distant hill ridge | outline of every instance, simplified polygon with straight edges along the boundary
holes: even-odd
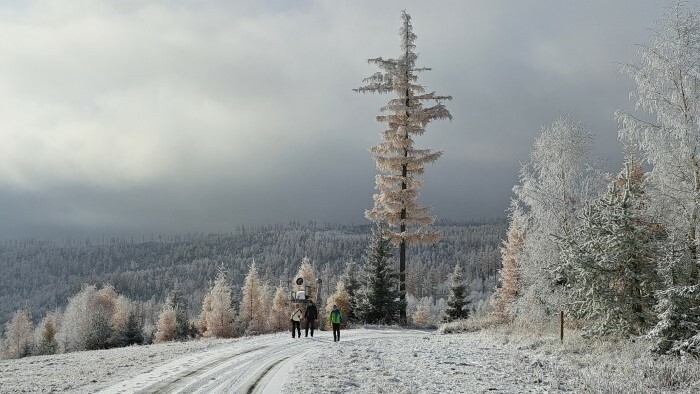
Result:
[[[234,232],[225,234],[193,234],[163,237],[155,237],[155,241],[137,242],[123,237],[106,240],[68,239],[63,242],[30,240],[5,242],[0,248],[0,316],[0,323],[6,322],[14,311],[27,305],[36,319],[57,307],[64,307],[67,299],[79,291],[83,284],[112,284],[118,292],[135,300],[163,300],[173,288],[176,280],[182,293],[189,296],[189,309],[195,314],[199,311],[204,294],[221,263],[227,268],[232,286],[239,291],[250,264],[255,259],[261,277],[274,287],[282,283],[284,287],[296,272],[303,257],[308,256],[316,267],[317,276],[324,279],[324,292],[333,291],[337,280],[349,259],[361,263],[372,225],[346,225],[291,222],[286,224],[259,226],[240,226]],[[506,223],[505,219],[485,219],[477,221],[451,222],[442,220],[435,227],[445,235],[438,244],[428,247],[414,247],[409,255],[407,278],[407,292],[420,296],[428,294],[437,295],[444,293],[444,282],[456,262],[462,263],[467,276],[472,280],[493,281],[500,263],[498,250],[505,235]]]

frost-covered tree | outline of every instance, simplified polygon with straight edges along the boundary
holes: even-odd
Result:
[[[446,320],[449,321],[460,319],[465,319],[469,317],[469,306],[470,302],[468,298],[468,290],[464,278],[462,268],[460,264],[456,264],[450,280],[450,291],[447,302],[447,307],[445,311]]]
[[[18,358],[26,356],[30,354],[33,341],[33,326],[28,309],[23,309],[15,312],[11,320],[6,325],[5,339],[6,353],[9,358]]]
[[[133,310],[129,313],[126,324],[122,333],[120,343],[121,346],[128,346],[136,344],[140,345],[144,343],[144,339],[143,332],[135,312]]]
[[[168,299],[175,312],[176,320],[176,340],[187,340],[190,336],[190,324],[188,314],[188,298],[183,295],[179,281],[176,280]]]
[[[436,300],[433,296],[425,296],[420,298],[416,298],[409,294],[407,298],[407,311],[411,319],[412,324],[421,327],[436,327],[440,324],[445,321],[446,315],[447,304],[444,298],[440,298]]]
[[[262,319],[266,318],[267,314],[264,308],[262,297],[262,287],[255,262],[254,260],[250,267],[242,288],[242,301],[240,307],[240,319],[244,327],[246,334],[258,334],[262,332],[264,328]]]
[[[86,339],[91,326],[93,307],[93,300],[97,290],[93,284],[92,286],[83,286],[81,291],[69,299],[68,303],[62,317],[60,327],[57,334],[57,339],[61,350],[65,352],[78,351],[86,349]]]
[[[288,304],[288,294],[282,286],[278,286],[276,289],[271,308],[269,319],[270,328],[273,332],[289,330],[289,316],[290,314]]]
[[[390,260],[392,247],[390,240],[384,236],[385,232],[381,226],[377,226],[373,231],[371,241],[366,251],[362,285],[357,293],[357,303],[355,311],[359,320],[368,323],[377,323],[390,324],[399,322],[401,309],[405,311],[405,302],[401,296],[401,292],[398,288],[397,277]]]
[[[643,208],[645,204],[641,186],[642,172],[640,167],[628,163],[615,181],[610,184],[607,194],[589,204],[582,214],[581,225],[564,234],[560,240],[562,247],[563,273],[566,277],[569,298],[568,311],[573,316],[584,320],[587,332],[594,336],[612,335],[624,337],[643,334],[657,321],[652,309],[654,304],[654,293],[660,285],[656,270],[655,235],[656,228],[644,214]]]
[[[435,243],[439,238],[439,233],[428,228],[436,219],[428,215],[429,209],[421,206],[417,200],[422,181],[418,178],[424,174],[424,165],[435,162],[443,152],[415,148],[414,138],[423,134],[428,123],[434,120],[452,119],[451,114],[441,102],[451,100],[451,96],[441,96],[433,92],[426,93],[425,87],[417,83],[419,73],[431,69],[415,65],[419,56],[415,51],[415,37],[410,16],[404,11],[402,15],[403,22],[400,30],[401,44],[401,53],[399,57],[386,59],[380,58],[368,59],[369,63],[377,66],[381,70],[363,81],[366,85],[354,90],[361,93],[391,93],[395,96],[380,110],[382,114],[376,117],[378,121],[387,124],[387,128],[383,133],[383,142],[371,148],[379,173],[376,177],[376,188],[378,193],[374,195],[374,207],[365,213],[366,217],[376,223],[381,222],[387,223],[391,229],[386,235],[399,247],[399,278],[402,304],[405,302],[406,245],[414,243]],[[406,310],[401,310],[401,321],[406,322]]]
[[[674,1],[653,28],[651,42],[641,46],[636,63],[622,65],[621,70],[632,78],[636,84],[636,89],[629,95],[636,99],[636,108],[652,116],[653,121],[649,122],[629,113],[618,111],[616,117],[621,125],[619,136],[622,141],[637,148],[652,167],[648,177],[650,201],[649,209],[653,211],[667,230],[673,232],[678,239],[686,238],[689,257],[692,264],[689,283],[698,284],[698,234],[700,202],[700,60],[700,17],[697,12],[689,10],[684,1]]]
[[[160,313],[156,327],[156,331],[154,341],[157,343],[172,341],[177,338],[177,331],[176,312],[171,303],[167,301],[163,306],[163,308]]]
[[[112,338],[112,328],[109,317],[106,312],[100,309],[97,309],[91,314],[90,327],[86,335],[85,342],[85,346],[87,350],[92,350],[105,349],[111,347],[110,338]]]
[[[669,239],[665,240],[663,253],[658,265],[660,275],[663,281],[663,289],[656,294],[658,301],[654,309],[658,314],[658,322],[650,331],[648,335],[655,343],[653,350],[657,352],[678,355],[691,354],[696,357],[700,356],[700,304],[700,285],[678,285],[679,279],[687,276],[688,272],[686,243],[677,241],[672,235]]]
[[[58,349],[58,343],[56,339],[57,325],[59,318],[59,313],[53,312],[45,316],[37,328],[35,335],[35,340],[34,355],[46,355],[55,354]]]
[[[329,316],[332,310],[333,305],[336,305],[340,310],[344,320],[343,322],[343,326],[347,325],[347,319],[346,317],[349,313],[351,309],[349,295],[345,287],[345,283],[342,280],[337,282],[336,291],[328,297],[326,304],[326,316]],[[327,328],[331,328],[330,323],[328,322],[326,323]]]
[[[512,199],[509,216],[509,227],[507,233],[507,237],[501,248],[501,260],[502,266],[498,274],[499,287],[497,288],[491,301],[494,310],[493,314],[499,322],[506,322],[512,319],[508,310],[518,296],[519,274],[519,266],[524,247],[525,229],[525,216],[522,210],[515,200]]]
[[[231,288],[227,281],[225,271],[222,264],[221,265],[213,286],[205,299],[201,318],[205,319],[206,323],[206,331],[201,332],[204,336],[213,337],[229,338],[236,336],[236,328],[234,324],[235,311],[232,305],[232,293]]]
[[[317,278],[314,267],[311,261],[308,257],[304,257],[301,262],[298,272],[294,278],[303,278],[304,283],[301,286],[294,284],[294,290],[299,291],[303,291],[308,290],[307,298],[312,300],[316,300],[317,290],[316,288]]]
[[[560,269],[560,253],[558,245],[554,241],[554,236],[571,231],[577,224],[577,216],[586,201],[591,198],[598,187],[599,179],[591,165],[592,134],[580,124],[565,117],[558,117],[537,136],[530,153],[530,162],[522,167],[519,174],[520,182],[513,190],[527,214],[526,237],[524,241],[524,252],[520,267],[520,285],[521,295],[513,305],[516,312],[528,322],[539,324],[548,319],[550,315],[557,312],[565,304],[564,281]]]
[[[416,310],[412,316],[412,320],[413,324],[420,327],[424,327],[428,325],[430,317],[429,305],[427,305],[426,301],[428,297],[423,297],[418,304]]]
[[[341,276],[341,280],[344,284],[347,292],[350,308],[344,316],[346,316],[348,321],[353,321],[357,318],[354,311],[356,303],[356,295],[361,285],[360,271],[358,265],[354,260],[350,259],[346,266],[342,275]]]
[[[113,332],[117,335],[121,335],[126,329],[127,324],[132,311],[132,304],[130,300],[124,296],[119,295],[116,300],[114,304],[113,312],[111,318],[111,324]]]

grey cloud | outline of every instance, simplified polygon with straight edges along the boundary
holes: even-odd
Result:
[[[647,41],[647,27],[662,14],[661,1],[578,2],[449,1],[436,4],[424,2],[321,1],[209,2],[34,2],[0,7],[0,34],[13,39],[0,42],[0,116],[0,203],[0,239],[30,236],[59,236],[63,234],[225,231],[239,224],[257,224],[310,219],[335,222],[363,222],[363,211],[372,204],[374,165],[366,148],[378,142],[382,127],[373,118],[389,97],[355,95],[351,90],[374,71],[364,60],[378,56],[392,57],[398,53],[399,11],[405,8],[413,16],[421,64],[435,69],[421,76],[427,88],[455,97],[449,105],[455,121],[432,125],[417,145],[446,151],[443,159],[427,170],[422,200],[439,217],[458,218],[503,215],[521,161],[525,161],[534,136],[559,113],[568,114],[595,130],[597,154],[609,160],[613,172],[622,160],[612,113],[617,108],[632,108],[626,97],[633,84],[617,72],[614,62],[629,61],[635,53],[634,44]]]

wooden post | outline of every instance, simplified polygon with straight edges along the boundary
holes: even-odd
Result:
[[[560,311],[560,343],[563,343],[564,333],[564,310]]]

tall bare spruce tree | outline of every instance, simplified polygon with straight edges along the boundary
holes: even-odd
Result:
[[[377,118],[378,122],[386,123],[388,127],[383,133],[383,141],[370,149],[380,173],[376,177],[376,188],[378,193],[373,196],[375,206],[364,215],[373,222],[386,222],[390,227],[386,234],[399,249],[399,273],[401,300],[405,305],[406,245],[412,243],[434,244],[439,238],[440,234],[427,228],[436,218],[427,215],[429,208],[420,206],[417,200],[422,182],[419,178],[424,172],[425,164],[435,162],[443,152],[414,148],[414,136],[423,134],[428,123],[437,119],[452,119],[451,114],[441,102],[451,100],[451,96],[439,96],[434,92],[426,93],[424,87],[417,83],[419,73],[431,69],[416,66],[415,39],[410,16],[404,11],[402,15],[403,23],[400,31],[402,55],[395,59],[374,58],[367,61],[379,67],[380,71],[363,80],[366,85],[354,90],[361,93],[392,93],[396,96],[380,109],[381,114]],[[406,322],[406,312],[404,308],[400,315],[401,322]],[[424,107],[424,103],[434,104]]]

